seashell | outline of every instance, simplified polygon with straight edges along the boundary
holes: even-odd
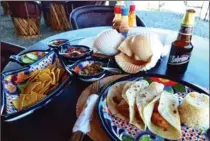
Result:
[[[150,38],[150,36],[140,35],[134,35],[136,36],[131,36],[129,37],[125,40],[123,42],[118,48],[120,51],[124,53],[128,56],[135,56],[133,57],[137,60],[145,61],[145,62],[149,60],[150,56],[151,58],[153,54],[152,49],[153,42],[152,41]]]
[[[108,30],[102,31],[102,32],[98,34],[93,44],[96,49],[97,50],[106,55],[112,56],[117,54],[119,51],[118,52],[117,48],[125,38],[114,29],[110,29]]]
[[[115,56],[115,59],[117,63],[121,68],[123,70],[128,73],[136,73],[140,71],[145,71],[150,69],[154,67],[160,58],[163,51],[163,46],[157,35],[158,34],[156,34],[152,32],[148,32],[150,33],[140,35],[130,36],[125,40],[122,42],[118,48],[122,53]],[[145,42],[147,43],[140,43],[139,41],[142,41],[143,38],[143,42]],[[148,46],[151,49],[147,49]],[[151,53],[152,51],[152,55],[151,57]],[[134,41],[137,40],[139,40],[138,41]],[[139,62],[140,60],[140,64]]]
[[[143,65],[137,65],[133,63],[133,60],[124,54],[123,53],[119,53],[119,54],[115,56],[115,60],[119,67],[124,71],[128,73],[137,73],[145,66]]]

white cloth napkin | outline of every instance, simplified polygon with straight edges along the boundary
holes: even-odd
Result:
[[[75,132],[80,131],[86,134],[87,133],[90,131],[90,122],[93,111],[96,103],[99,96],[97,94],[93,94],[89,96],[86,102],[86,106],[81,113],[78,118],[74,126],[72,131]]]

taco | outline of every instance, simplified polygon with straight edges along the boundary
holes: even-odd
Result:
[[[150,131],[166,139],[173,140],[177,140],[181,138],[182,136],[181,127],[180,118],[178,110],[178,104],[179,104],[177,95],[173,95],[165,91],[163,91],[160,96],[158,96],[149,103],[144,109],[144,115],[145,123],[148,127]]]
[[[113,86],[112,85],[108,91],[107,97],[106,102],[107,100],[107,106],[112,115],[114,115],[116,117],[120,118],[124,120],[129,120],[129,111],[127,102],[123,99],[122,95],[122,91],[125,84],[131,81],[123,81],[121,82],[115,83]]]
[[[136,106],[136,97],[138,93],[150,85],[149,84],[146,80],[141,80],[139,81],[138,81],[134,83],[129,87],[125,93],[125,97],[128,103],[129,107],[129,122],[134,125],[138,128],[142,130],[146,129],[145,128],[145,125]],[[126,86],[125,84],[124,88]]]
[[[140,114],[140,115],[144,121],[143,111],[144,107],[148,104],[156,97],[159,95],[160,95],[164,88],[164,85],[160,83],[156,82],[152,82],[147,88],[141,91],[139,91],[136,97],[136,102],[137,108]]]

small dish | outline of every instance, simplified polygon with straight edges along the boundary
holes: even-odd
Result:
[[[91,59],[83,59],[83,60],[75,62],[73,65],[68,65],[68,67],[67,68],[78,76],[79,79],[86,82],[92,82],[98,80],[102,78],[106,75],[106,71],[103,69],[99,67],[107,67],[108,62],[104,61],[105,60]]]
[[[26,66],[32,64],[36,62],[48,54],[50,52],[47,50],[35,50],[26,52],[16,55],[11,55],[10,57],[10,61],[16,62],[17,63],[23,66]]]
[[[65,44],[70,44],[69,41],[70,40],[64,39],[57,39],[50,41],[48,44],[49,47],[55,49],[55,48],[59,48]]]
[[[75,61],[80,60],[92,55],[93,52],[89,47],[81,45],[74,45],[66,44],[64,45],[63,45],[59,51],[59,55],[64,56],[62,57],[69,59],[67,60]]]

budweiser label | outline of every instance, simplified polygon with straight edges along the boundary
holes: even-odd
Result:
[[[174,65],[178,65],[187,63],[190,59],[191,54],[189,52],[188,54],[178,55],[170,55],[169,58],[168,64]]]
[[[180,30],[179,33],[182,33],[186,35],[187,33],[187,35],[191,35],[193,31],[193,26],[186,26],[182,25]]]

